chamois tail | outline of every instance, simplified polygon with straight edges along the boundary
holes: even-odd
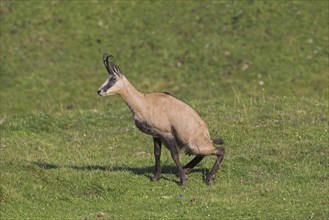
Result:
[[[224,141],[220,138],[215,138],[217,139],[212,139],[213,143],[218,144],[216,145],[220,145],[224,143]]]

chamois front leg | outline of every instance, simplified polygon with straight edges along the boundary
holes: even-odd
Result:
[[[172,157],[179,171],[180,179],[180,185],[185,186],[187,182],[187,176],[179,160],[179,155],[177,150],[175,141],[169,141],[169,143],[168,143],[171,154]]]
[[[154,149],[155,165],[155,173],[153,177],[152,176],[152,181],[158,181],[161,175],[161,166],[160,162],[161,152],[161,140],[158,138],[153,137],[154,145]]]

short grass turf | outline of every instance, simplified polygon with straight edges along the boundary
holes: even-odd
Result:
[[[129,1],[0,1],[1,29],[1,82],[0,209],[1,219],[255,219],[325,219],[329,218],[328,99],[328,7],[328,1],[175,1],[165,2]],[[153,146],[152,139],[138,131],[133,122],[130,110],[119,97],[97,98],[96,90],[107,77],[101,58],[104,51],[113,53],[116,62],[135,86],[142,91],[168,91],[192,105],[207,123],[212,137],[221,137],[225,140],[226,155],[213,186],[206,186],[205,178],[214,162],[214,157],[205,158],[189,176],[187,187],[178,186],[177,170],[167,149],[162,150],[162,178],[157,182],[149,181],[154,169]],[[182,156],[181,160],[185,165],[192,157]]]

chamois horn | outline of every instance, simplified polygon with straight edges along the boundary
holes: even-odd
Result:
[[[112,55],[108,53],[104,53],[103,55],[103,59],[104,65],[106,68],[109,74],[114,74],[113,70],[111,66],[111,61],[109,61],[109,58],[113,58],[113,57]]]
[[[116,75],[118,75],[122,73],[120,69],[109,59],[114,57],[112,55],[108,53],[104,53],[103,57],[103,61],[106,68],[109,74]]]

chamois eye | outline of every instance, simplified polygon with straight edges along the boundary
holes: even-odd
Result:
[[[116,82],[116,78],[117,77],[113,76],[108,80],[113,83]]]

